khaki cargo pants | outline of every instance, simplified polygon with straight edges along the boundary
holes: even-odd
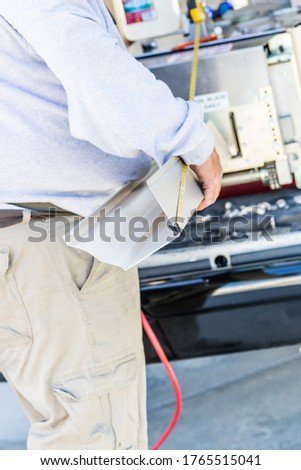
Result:
[[[37,237],[28,224],[22,224],[0,229],[0,370],[15,390],[31,423],[28,441],[28,449],[147,449],[145,361],[142,340],[138,278],[136,269],[125,272],[118,268],[101,263],[85,252],[68,247],[62,240],[65,224],[54,218],[41,220],[35,223],[48,238],[43,241],[28,242],[28,237]]]

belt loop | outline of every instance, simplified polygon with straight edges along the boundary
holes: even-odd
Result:
[[[24,224],[28,224],[30,222],[31,218],[31,210],[27,209],[23,209],[25,210],[22,210],[23,218],[21,223]]]

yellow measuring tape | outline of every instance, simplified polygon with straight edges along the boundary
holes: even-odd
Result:
[[[196,7],[190,11],[191,17],[195,24],[195,35],[193,57],[191,75],[190,87],[189,100],[192,101],[195,99],[196,88],[198,72],[199,46],[199,42],[201,33],[201,24],[205,19],[205,15],[201,0],[196,0]],[[177,232],[180,232],[181,221],[183,212],[184,201],[187,181],[188,168],[188,164],[182,163],[182,169],[181,178],[179,191],[177,207],[176,220],[175,228]]]
[[[202,4],[201,0],[196,0],[196,8],[192,9],[190,13],[193,20],[195,24],[195,35],[193,57],[191,75],[190,87],[189,100],[192,101],[195,99],[196,88],[198,71],[199,49],[199,43],[201,32],[201,24],[205,19],[205,13]]]

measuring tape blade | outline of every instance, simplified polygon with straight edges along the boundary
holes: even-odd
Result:
[[[193,101],[195,97],[198,72],[199,46],[199,42],[201,31],[201,21],[197,21],[195,27],[195,38],[193,56],[191,75],[190,87],[189,100]],[[181,232],[181,221],[183,213],[184,199],[186,190],[188,169],[188,165],[183,162],[182,165],[181,178],[178,199],[176,218],[176,222],[172,226],[175,236]],[[200,2],[196,2],[198,7],[200,7]]]
[[[186,188],[187,183],[188,165],[183,162],[182,163],[181,176],[180,185],[179,189],[177,206],[176,221],[174,225],[173,224],[174,229],[174,233],[177,234],[181,232],[181,224],[183,221],[182,219],[184,203]]]

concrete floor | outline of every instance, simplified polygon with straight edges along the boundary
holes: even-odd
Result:
[[[181,361],[173,364],[182,387],[184,400],[182,416],[176,429],[162,448],[169,449],[301,449],[301,357],[299,346],[295,346],[267,350]],[[174,408],[173,391],[166,377],[165,371],[161,365],[149,365],[148,370],[148,401],[150,445],[154,444],[164,430],[172,416]],[[0,383],[0,449],[24,449],[28,427],[28,423],[14,395],[6,383]]]

